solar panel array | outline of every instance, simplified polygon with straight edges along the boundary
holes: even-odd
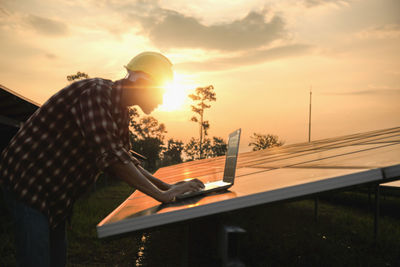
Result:
[[[400,190],[400,181],[393,181],[395,182],[391,182],[383,184],[381,185],[387,187],[388,187]]]
[[[227,192],[216,193],[204,196],[200,196],[180,202],[169,204],[162,204],[140,192],[135,192],[97,226],[98,236],[104,237],[152,227],[251,206],[302,197],[331,190],[344,189],[353,186],[369,183],[384,183],[400,179],[400,127],[315,141],[308,143],[301,143],[257,151],[239,154],[235,183]],[[169,183],[173,183],[188,178],[196,177],[205,182],[220,180],[223,175],[225,157],[219,157],[183,163],[163,168],[156,172],[155,176]]]

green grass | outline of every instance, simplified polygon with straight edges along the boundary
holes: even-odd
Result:
[[[189,266],[214,266],[218,266],[216,255],[217,245],[217,229],[219,224],[231,224],[240,226],[248,231],[241,239],[241,259],[249,266],[400,266],[400,196],[387,196],[381,199],[381,209],[379,242],[375,245],[373,231],[373,212],[367,194],[358,192],[332,193],[320,198],[318,222],[314,220],[314,200],[307,200],[258,206],[248,209],[239,210],[195,220],[189,224],[185,222],[156,228],[113,238],[100,239],[96,237],[95,225],[121,203],[133,191],[123,183],[114,183],[105,187],[101,187],[95,192],[81,199],[76,203],[72,220],[72,228],[68,230],[68,266],[136,266],[179,266],[185,246],[185,228],[190,232],[189,236],[191,261]],[[0,266],[12,266],[15,258],[9,229],[11,225],[3,215],[0,222],[1,229]]]
[[[138,250],[137,243],[134,236],[126,237],[121,237],[117,239],[109,239],[105,240],[97,238],[96,225],[132,193],[132,189],[123,183],[115,183],[107,187],[98,188],[96,192],[82,198],[75,204],[71,224],[67,232],[69,245],[68,250],[68,266],[128,266],[132,259],[126,257],[127,254],[134,255]]]
[[[209,266],[214,263],[218,266],[215,256],[212,251],[217,249],[216,240],[217,231],[215,226],[220,223],[237,225],[247,230],[241,241],[241,259],[249,266],[400,266],[400,221],[397,217],[400,206],[400,199],[392,198],[387,201],[397,203],[397,209],[388,214],[383,214],[380,219],[380,225],[379,242],[375,245],[373,231],[373,214],[367,206],[369,206],[367,197],[354,193],[335,193],[336,199],[348,198],[348,194],[359,200],[359,205],[344,206],[340,204],[333,203],[332,199],[320,201],[318,221],[314,220],[314,200],[307,200],[271,205],[264,205],[239,211],[235,211],[220,215],[198,220],[191,226],[192,260],[190,266]],[[175,253],[176,259],[171,258],[171,250],[165,241],[160,244],[158,241],[178,239],[182,243],[182,231],[184,224],[161,228],[149,234],[153,242],[148,246],[146,263],[150,266],[156,266],[160,262],[168,262],[157,259],[151,256],[170,254],[169,266],[175,266],[179,264],[179,247]],[[209,261],[204,261],[204,255],[208,255]],[[382,202],[382,207],[386,205],[386,200]],[[207,230],[212,233],[206,234]],[[366,201],[362,201],[364,197]]]
[[[6,212],[5,208],[2,206],[0,210],[0,266],[14,266],[15,264],[15,257],[14,242],[12,234],[12,223],[10,218]],[[2,201],[0,201],[0,204],[3,205]],[[1,195],[0,194],[1,199],[3,196]]]
[[[96,232],[96,225],[107,215],[132,193],[132,189],[124,183],[117,183],[113,182],[108,186],[98,186],[96,191],[81,198],[75,204],[71,224],[67,226],[68,250],[68,266],[128,266],[131,262],[131,258],[124,257],[128,254],[136,254],[138,250],[134,236],[118,238],[119,239],[98,240]],[[0,222],[0,266],[15,266],[15,255],[14,242],[12,233],[13,229],[10,217],[3,208],[1,213]],[[4,205],[1,201],[0,205]]]
[[[241,224],[248,229],[252,229],[249,233],[246,241],[244,258],[253,266],[362,266],[394,266],[399,263],[398,252],[400,248],[400,225],[399,221],[388,217],[381,218],[380,225],[381,229],[379,243],[375,246],[373,236],[373,215],[353,208],[342,207],[328,202],[321,202],[319,208],[319,217],[318,222],[314,222],[314,201],[300,201],[292,203],[260,208],[248,212],[249,221]],[[255,258],[263,259],[259,262],[253,259]],[[263,211],[263,216],[259,214]]]

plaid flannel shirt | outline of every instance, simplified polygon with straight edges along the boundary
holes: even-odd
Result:
[[[50,226],[54,227],[71,213],[73,202],[88,190],[95,181],[96,174],[100,171],[119,161],[125,163],[132,161],[136,164],[140,163],[129,154],[129,117],[127,107],[121,106],[122,81],[113,81],[96,78],[76,82],[66,87],[54,95],[33,114],[18,131],[0,157],[0,180],[9,190],[13,191],[17,199],[38,210],[48,216]]]

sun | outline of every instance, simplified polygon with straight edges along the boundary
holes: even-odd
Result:
[[[162,111],[174,111],[182,109],[184,105],[187,100],[187,97],[190,92],[195,86],[187,82],[184,77],[175,73],[174,77],[175,77],[174,81],[165,85],[165,92],[163,96],[163,103],[158,109]]]
[[[160,107],[160,110],[167,111],[172,111],[181,109],[185,101],[186,96],[187,96],[185,88],[183,85],[176,82],[171,82],[173,83],[168,83],[165,87],[165,92],[163,96],[163,103]]]

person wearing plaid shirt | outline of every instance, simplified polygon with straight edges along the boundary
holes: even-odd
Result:
[[[162,83],[172,75],[172,65],[168,59],[159,53],[151,52],[144,52],[133,58],[127,66],[128,74],[125,78],[114,82],[98,78],[81,80],[71,84],[54,95],[35,112],[24,124],[3,151],[0,158],[0,181],[6,203],[15,221],[15,231],[18,266],[65,266],[67,245],[65,230],[66,219],[70,216],[74,202],[91,188],[99,171],[107,171],[137,189],[161,202],[170,202],[175,200],[175,196],[188,191],[198,190],[204,186],[201,181],[197,180],[170,185],[154,177],[141,166],[139,161],[129,153],[129,123],[128,106],[138,105],[146,114],[150,114],[162,101]]]

